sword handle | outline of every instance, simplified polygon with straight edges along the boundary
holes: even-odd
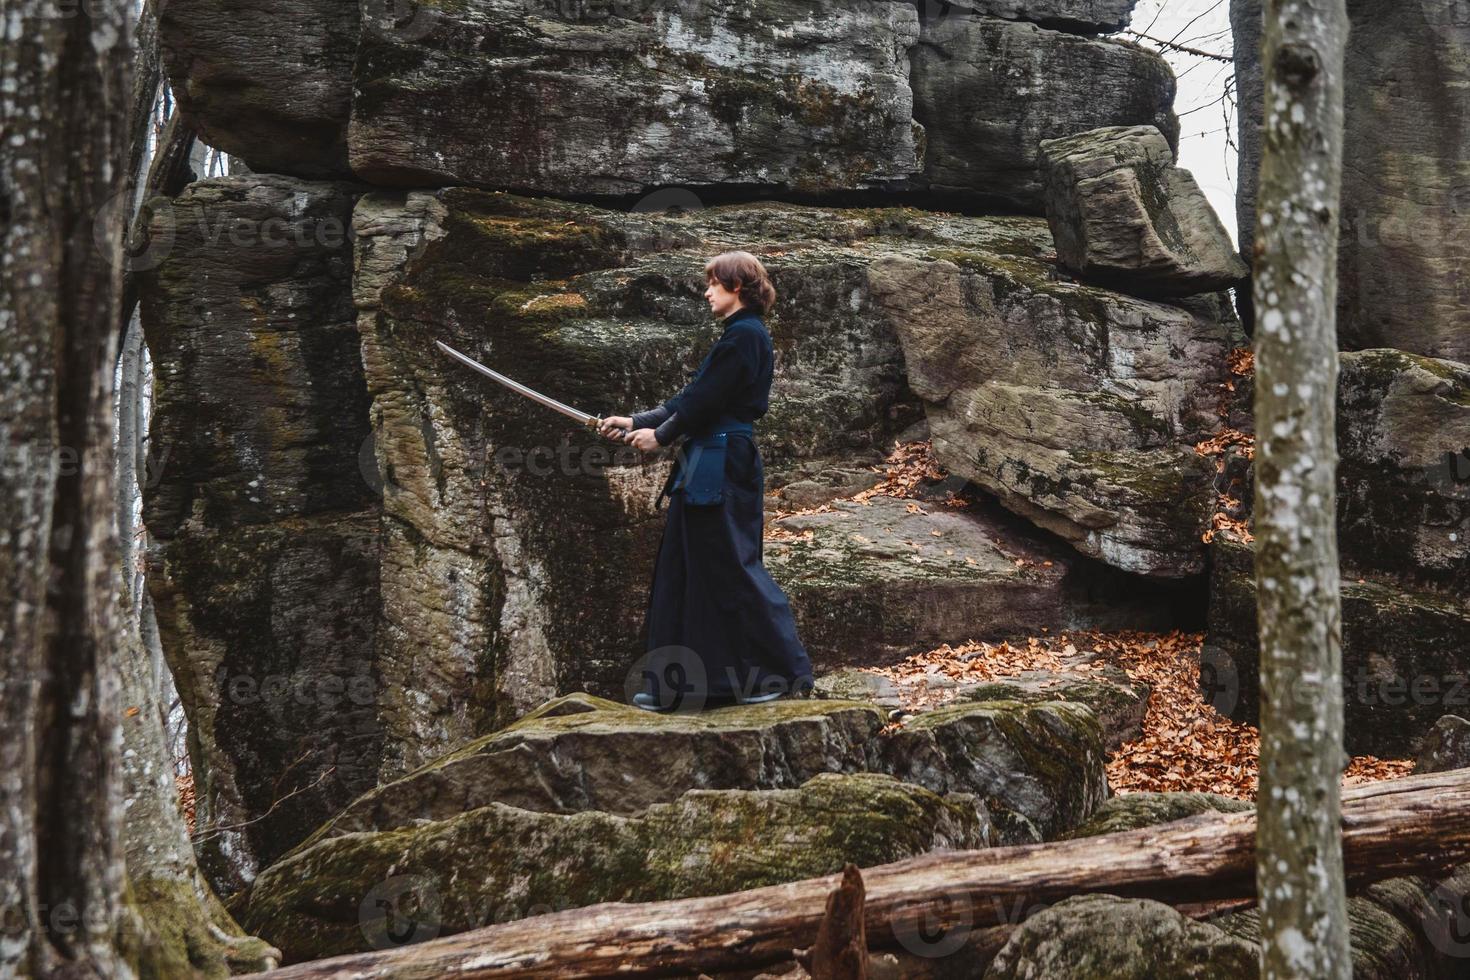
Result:
[[[614,430],[614,433],[607,436],[607,438],[620,440],[624,439],[631,430],[619,427]],[[588,419],[586,424],[596,432],[600,432],[602,423],[602,417],[597,417]]]

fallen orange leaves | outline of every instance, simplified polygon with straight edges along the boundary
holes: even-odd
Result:
[[[908,710],[928,709],[953,700],[952,682],[967,684],[999,679],[1029,670],[1080,672],[1113,665],[1132,678],[1149,684],[1152,689],[1141,738],[1123,744],[1106,762],[1107,779],[1113,791],[1205,791],[1253,801],[1257,785],[1259,734],[1256,727],[1232,721],[1203,700],[1198,687],[1198,662],[1204,634],[1084,631],[992,643],[969,641],[915,654],[891,668],[866,668],[896,682]],[[1411,761],[1354,757],[1344,774],[1345,784],[1400,777],[1413,770]],[[942,676],[948,682],[931,687],[929,681]]]

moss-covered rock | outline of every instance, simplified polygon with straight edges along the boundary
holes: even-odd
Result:
[[[971,701],[1012,700],[1030,704],[1052,701],[1065,701],[1083,704],[1092,709],[1102,728],[1105,750],[1112,752],[1125,742],[1140,738],[1151,693],[1149,684],[1131,679],[1119,668],[1106,667],[1087,671],[1030,671],[995,681],[961,687],[956,697]]]
[[[1052,980],[1153,980],[1159,978],[1198,980],[1237,980],[1258,976],[1258,955],[1255,944],[1236,938],[1210,923],[1196,922],[1167,905],[1154,901],[1099,894],[1068,898],[1027,918],[996,955],[985,974],[986,980],[1020,980],[1039,976]]]
[[[291,962],[370,948],[383,919],[369,900],[383,891],[385,881],[397,884],[393,914],[438,936],[533,914],[609,901],[642,902],[716,894],[838,873],[847,861],[864,868],[939,849],[968,849],[989,846],[989,827],[983,803],[965,793],[938,795],[885,775],[824,773],[793,788],[769,790],[693,790],[628,816],[592,811],[570,814],[535,812],[494,802],[444,820],[329,838],[300,849],[268,870],[254,884],[245,921],[281,948]]]
[[[826,511],[789,516],[773,521],[770,527],[785,535],[765,543],[765,563],[791,600],[804,645],[817,663],[871,665],[889,663],[960,637],[992,641],[1046,629],[1172,628],[1183,624],[1169,584],[1143,580],[1082,556],[1040,535],[989,500],[962,509],[878,495],[863,501],[834,501]]]
[[[1376,349],[1341,353],[1338,396],[1338,544],[1345,568],[1359,575],[1391,575],[1409,585],[1463,596],[1470,592],[1470,365],[1414,355],[1399,350]]]
[[[1470,642],[1470,607],[1460,595],[1404,585],[1401,581],[1383,576],[1345,578],[1341,582],[1345,745],[1350,753],[1395,757],[1411,756],[1417,743],[1446,712],[1464,711],[1470,700],[1470,672],[1460,653]],[[1219,710],[1235,719],[1255,724],[1259,710],[1259,683],[1253,546],[1224,533],[1211,543],[1209,628],[1202,656],[1202,693]]]
[[[371,468],[359,464],[370,437],[369,404],[351,298],[352,250],[349,224],[361,186],[266,175],[201,179],[151,215],[148,250],[138,257],[141,319],[154,365],[154,391],[142,517],[150,536],[148,585],[156,609],[160,639],[189,721],[201,866],[217,891],[227,896],[356,795],[377,783],[383,737],[380,710],[400,692],[382,687],[373,654],[378,607],[379,505]],[[191,19],[217,4],[186,3],[159,16]],[[289,25],[302,9],[292,4],[281,16]],[[240,15],[249,23],[264,15],[253,7]]]
[[[1438,772],[1470,767],[1470,722],[1459,715],[1444,715],[1435,723],[1419,745],[1415,773]]]
[[[885,739],[881,747],[881,768],[901,779],[941,792],[971,792],[985,800],[997,825],[999,843],[1017,843],[1039,839],[1055,839],[1091,816],[1107,795],[1101,728],[1095,714],[1086,706],[1065,701],[1028,705],[1014,700],[951,704],[913,717]]]
[[[1068,839],[1081,838],[1133,830],[1170,822],[1205,813],[1220,813],[1237,812],[1254,809],[1251,803],[1218,794],[1199,792],[1130,792],[1111,796],[1083,823],[1064,836]]]
[[[1224,383],[1234,315],[1220,293],[1190,297],[1173,304],[1147,301],[1059,280],[1029,262],[951,248],[934,250],[928,262],[895,255],[873,265],[870,275],[903,345],[910,385],[925,404],[936,457],[949,472],[976,481],[1013,511],[1064,538],[1077,549],[1124,571],[1173,578],[1195,575],[1205,566],[1201,539],[1210,519],[1214,466],[1192,448],[1221,428],[1215,404]]]
[[[887,718],[877,706],[868,703],[803,699],[662,714],[586,695],[569,695],[493,734],[477,739],[359,797],[313,834],[311,841],[360,831],[395,829],[428,820],[441,820],[497,802],[535,811],[565,813],[596,809],[627,815],[659,802],[667,802],[692,789],[769,789],[794,787],[820,772],[859,772],[876,768],[876,734]],[[561,713],[566,706],[594,708]]]

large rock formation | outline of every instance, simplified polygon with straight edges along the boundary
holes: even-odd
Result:
[[[662,716],[579,692],[550,701],[514,724],[367,793],[258,878],[246,898],[243,921],[297,960],[370,947],[377,923],[376,899],[405,902],[395,914],[434,925],[430,936],[556,908],[712,894],[833,873],[849,861],[865,867],[937,849],[971,848],[1065,833],[1093,813],[1105,794],[1100,725],[1089,707],[1068,701],[1029,706],[1012,701],[957,704],[911,718],[890,732],[883,727],[885,713],[871,704],[837,700],[797,700]]]
[[[648,4],[638,17],[615,16],[604,4],[528,4],[514,0],[474,0],[440,7],[420,32],[368,18],[359,49],[349,141],[353,171],[379,184],[468,184],[544,193],[627,193],[667,184],[763,184],[804,191],[860,188],[907,176],[919,169],[906,55],[920,33],[915,7],[886,0],[764,0],[755,4],[725,0],[696,4]]]
[[[1036,214],[1045,213],[1038,156],[1038,141],[1104,126],[1148,125],[1157,127],[1176,148],[1180,129],[1172,107],[1176,81],[1166,61],[1156,53],[1126,41],[1080,37],[1026,23],[951,12],[924,22],[920,43],[911,56],[914,116],[926,129],[923,179],[914,182],[939,195],[974,206],[1008,208]]]
[[[358,0],[287,0],[283,2],[225,2],[221,0],[171,0],[157,5],[161,57],[180,111],[210,146],[244,159],[252,170],[310,177],[349,177],[346,135],[352,95],[352,67],[358,44],[360,13]],[[365,0],[362,7],[382,9],[383,0]]]
[[[939,503],[877,496],[861,501],[835,500],[829,510],[781,518],[771,523],[772,540],[765,542],[765,563],[790,598],[807,652],[827,667],[847,663],[879,666],[956,639],[996,640],[1046,629],[1181,628],[1190,596],[1117,571],[1043,537],[997,508],[948,508]]]
[[[1428,356],[1470,362],[1470,306],[1464,284],[1470,280],[1470,241],[1463,232],[1470,204],[1470,135],[1464,91],[1470,80],[1470,48],[1463,5],[1459,0],[1406,0],[1400,3],[1348,0],[1350,29],[1344,74],[1345,140],[1339,244],[1338,331],[1342,350],[1390,347]],[[1237,195],[1241,246],[1247,256],[1253,243],[1263,115],[1263,72],[1260,60],[1262,0],[1232,0],[1241,151]]]
[[[254,175],[197,182],[153,217],[141,278],[142,318],[156,371],[149,453],[157,463],[144,489],[144,520],[152,536],[149,580],[163,645],[189,718],[202,865],[218,889],[230,891],[379,777],[379,702],[401,694],[382,689],[372,660],[377,604],[378,505],[374,488],[359,467],[359,451],[368,438],[368,400],[350,298],[352,259],[349,225],[357,190],[350,185]]]
[[[284,6],[251,3],[226,9],[218,0],[172,0],[160,16],[164,61],[182,109],[210,143],[244,159],[252,169],[313,177],[350,175],[379,185],[416,186],[453,184],[557,195],[632,195],[682,185],[725,196],[745,188],[805,195],[911,192],[1041,212],[1035,141],[1104,125],[1155,124],[1177,143],[1173,75],[1161,56],[1128,42],[1082,36],[1122,29],[1136,0],[968,0],[944,7],[878,0],[690,4],[657,0],[556,4],[485,0],[438,4],[293,0]]]
[[[1470,445],[1470,370],[1456,363],[1381,349],[1340,354],[1338,402],[1338,542],[1342,565],[1343,661],[1347,746],[1351,751],[1396,756],[1410,754],[1415,741],[1445,712],[1463,711],[1470,700],[1470,669],[1460,652],[1470,643],[1470,603],[1465,602],[1470,562],[1470,483],[1465,482],[1463,447]],[[1255,590],[1252,547],[1224,533],[1213,541],[1209,629],[1204,660],[1215,676],[1206,679],[1216,706],[1240,719],[1255,720],[1258,704]]]
[[[1154,126],[1103,127],[1040,143],[1048,220],[1055,239],[1059,263],[1086,280],[1145,296],[1187,295],[1227,288],[1246,276],[1248,270],[1225,229],[1189,171],[1173,166],[1174,151]]]
[[[976,481],[1019,514],[1067,539],[1079,550],[1127,571],[1177,578],[1203,570],[1202,536],[1211,512],[1213,465],[1192,447],[1221,428],[1216,406],[1232,336],[1230,307],[1220,294],[1189,298],[1171,306],[1051,279],[1044,266],[957,248],[928,263],[896,257],[875,266],[873,278],[903,344],[910,384],[926,405],[936,456],[949,471]]]
[[[270,936],[289,963],[371,948],[375,930],[387,928],[380,915],[360,921],[353,908],[388,882],[404,882],[394,919],[408,917],[440,936],[542,912],[610,902],[654,901],[726,893],[840,872],[847,861],[865,868],[932,851],[988,847],[989,829],[983,805],[970,794],[937,794],[879,773],[822,773],[794,788],[755,791],[696,789],[628,816],[593,810],[564,814],[544,813],[493,803],[441,821],[415,824],[395,831],[334,837],[294,853],[265,872],[255,883],[245,920],[253,932]],[[403,896],[420,900],[416,907],[400,901]]]
[[[1183,325],[1212,340],[1189,349],[1205,360],[1223,355],[1223,325],[1207,321],[1208,308],[1153,304],[1050,278],[1049,232],[1039,217],[970,218],[903,208],[838,210],[768,202],[660,215],[462,189],[367,193],[353,212],[351,283],[346,242],[272,242],[258,257],[223,235],[210,247],[177,248],[143,283],[145,312],[161,368],[156,445],[179,456],[149,497],[148,516],[161,540],[154,589],[200,743],[199,776],[207,819],[244,824],[269,811],[258,844],[228,838],[238,886],[253,875],[252,848],[287,849],[356,791],[408,772],[571,688],[619,697],[642,649],[640,604],[605,583],[647,581],[663,517],[652,507],[671,457],[642,458],[471,372],[433,347],[441,339],[526,383],[593,412],[609,413],[653,406],[678,389],[716,331],[701,295],[703,260],[720,248],[750,247],[766,257],[782,301],[768,320],[778,351],[771,412],[757,426],[771,487],[830,468],[841,475],[878,461],[924,410],[908,385],[899,335],[928,309],[912,301],[936,278],[962,297],[951,311],[958,323],[980,322],[1015,347],[1036,343],[1031,324],[1054,316],[1059,337],[1077,326],[1099,339],[1121,328],[1149,377],[1172,357],[1153,320]],[[829,548],[773,542],[773,568],[791,588],[820,666],[888,660],[921,644],[1029,630],[1042,620],[1060,628],[1183,625],[1161,591],[1076,554],[984,503],[977,509],[922,518],[934,568],[915,578],[914,554],[848,555],[871,563],[865,616],[833,621],[830,604],[854,593],[828,560],[858,541],[834,523]],[[332,202],[341,220],[358,189],[258,175],[202,184],[181,202],[180,240],[239,220],[279,236]],[[343,671],[372,679],[362,708],[331,725],[234,710],[225,684],[279,671],[308,684]],[[1101,379],[1117,412],[1145,414],[1180,392],[1135,376],[1128,385]],[[962,595],[928,631],[907,631],[906,601]],[[302,753],[311,740],[354,746],[351,757]],[[1043,355],[1011,375],[1018,383],[1048,377]],[[1109,367],[1080,353],[1072,380]],[[909,525],[908,506],[881,499],[876,508]],[[235,787],[237,764],[249,768],[250,789]],[[948,532],[959,558],[933,550]]]

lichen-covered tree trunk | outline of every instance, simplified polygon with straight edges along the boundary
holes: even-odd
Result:
[[[1351,975],[1339,818],[1342,751],[1341,622],[1335,500],[1337,351],[1335,318],[1337,247],[1343,123],[1343,66],[1348,24],[1344,0],[1268,0],[1264,25],[1265,113],[1255,252],[1257,489],[1256,512],[1258,609],[1260,628],[1261,720],[1257,886],[1260,904],[1263,978],[1345,978]]]
[[[67,9],[43,0],[0,0],[0,20],[7,28],[0,64],[0,211],[5,238],[0,255],[0,592],[7,602],[0,626],[0,868],[0,900],[5,916],[0,948],[0,976],[130,977],[125,941],[118,686],[121,569],[115,519],[113,375],[116,352],[127,104],[130,96],[129,3],[105,0]]]

